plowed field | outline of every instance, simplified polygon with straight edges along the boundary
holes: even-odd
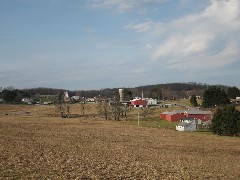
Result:
[[[130,125],[122,122],[110,121],[94,118],[73,118],[67,119],[51,116],[55,111],[55,106],[34,106],[0,105],[0,179],[107,179],[240,179],[240,138],[234,137],[224,137],[206,134],[186,132],[182,133],[170,129],[152,128],[142,127]]]

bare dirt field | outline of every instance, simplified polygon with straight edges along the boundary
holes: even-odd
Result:
[[[234,137],[222,137],[209,134],[185,132],[178,132],[168,129],[140,127],[135,125],[131,125],[118,121],[106,121],[102,119],[95,118],[89,119],[80,117],[67,119],[52,115],[57,112],[55,106],[34,106],[12,105],[0,105],[0,179],[112,179],[240,179],[240,138]]]

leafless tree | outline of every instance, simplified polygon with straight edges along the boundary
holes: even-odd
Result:
[[[105,119],[108,120],[108,115],[109,111],[108,113],[109,109],[109,101],[106,97],[104,100],[103,108]]]
[[[80,110],[82,115],[84,116],[85,112],[85,108],[86,110],[85,106],[86,102],[83,100],[82,99],[80,106]]]
[[[112,103],[111,102],[112,108],[112,113],[114,120],[120,120],[120,116],[121,110],[119,101],[119,97],[115,95],[114,96]]]
[[[70,106],[65,104],[66,103],[63,103],[59,105],[59,108],[61,115],[62,118],[69,118],[70,116]]]
[[[101,117],[102,114],[102,106],[103,104],[101,99],[100,97],[97,101],[97,105],[98,113]]]

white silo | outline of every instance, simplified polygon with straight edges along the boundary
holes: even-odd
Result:
[[[121,101],[123,101],[124,97],[123,93],[124,89],[119,89],[120,102]]]

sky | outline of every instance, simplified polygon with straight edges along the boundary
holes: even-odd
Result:
[[[212,84],[219,84],[240,87],[240,0],[234,0],[111,0],[0,0],[0,87],[13,86],[20,89],[41,87],[60,88],[71,90],[86,90],[108,88],[133,87],[145,85],[180,82],[192,82]]]

